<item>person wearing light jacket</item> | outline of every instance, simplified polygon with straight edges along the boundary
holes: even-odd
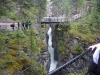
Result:
[[[89,50],[91,47],[91,51],[92,50],[96,49],[94,53],[91,61],[90,62],[88,69],[89,75],[100,75],[100,43],[96,44],[92,46],[89,46]]]

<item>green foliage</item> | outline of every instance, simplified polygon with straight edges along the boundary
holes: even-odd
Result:
[[[94,34],[94,35],[92,34],[96,32],[92,32],[90,28],[92,28],[92,30],[94,30],[96,29],[88,24],[84,24],[86,23],[82,24],[84,23],[80,21],[81,22],[77,22],[71,23],[71,24],[69,32],[72,38],[73,37],[79,37],[83,40],[84,40],[86,44],[93,43],[95,41],[99,34]],[[92,38],[89,38],[90,37]]]
[[[71,27],[69,31],[72,37],[79,37],[86,42],[84,43],[87,44],[95,42],[97,38],[98,38],[100,34],[99,35],[100,31],[100,25],[99,27],[100,23],[100,17],[99,6],[100,4],[98,0],[95,1],[96,0],[90,1],[89,5],[90,3],[90,13],[86,15],[87,16],[83,18],[77,22],[71,23],[70,22],[71,26]],[[90,37],[92,38],[89,38]]]
[[[18,31],[14,33],[12,32],[8,33],[7,36],[12,39],[15,39],[19,37],[20,38],[25,38],[25,35],[23,31],[22,30],[18,30]]]
[[[66,25],[66,23],[62,24],[59,24],[58,26],[58,30],[63,30],[65,32],[69,30],[70,28],[70,23],[68,21]]]
[[[69,73],[71,74],[67,74],[70,75],[84,75],[81,73]]]
[[[0,56],[1,56],[0,59],[0,72],[1,72],[5,75],[5,73],[6,69],[7,71],[6,73],[12,75],[16,74],[16,72],[23,70],[31,66],[32,64],[32,68],[27,71],[24,72],[24,75],[43,75],[45,74],[45,70],[43,66],[40,64],[36,62],[39,57],[38,54],[39,54],[41,49],[44,49],[45,45],[45,43],[38,37],[38,33],[37,30],[33,29],[32,25],[31,24],[31,29],[29,30],[21,31],[23,30],[18,30],[15,32],[10,32],[4,35],[1,35],[0,33]],[[23,0],[25,1],[19,0],[1,0],[0,3],[1,7],[0,8],[0,17],[3,16],[5,16],[9,18],[14,20],[15,21],[21,21],[26,22],[24,21],[29,20],[33,23],[34,21],[34,17],[41,17],[43,16],[46,9],[46,0],[40,0],[42,1],[36,0],[38,1],[30,0]],[[23,51],[23,47],[25,47],[25,45],[28,51],[28,53],[26,53]],[[5,53],[3,55],[2,51],[3,52]],[[28,54],[29,54],[29,56],[25,55]],[[7,40],[7,44],[6,42]],[[1,55],[2,54],[2,57]],[[29,72],[30,71],[32,72]]]
[[[72,17],[71,16],[76,14],[79,13],[84,13],[85,15],[84,11],[86,10],[86,1],[88,0],[50,0],[54,3],[52,4],[53,6],[53,12],[57,12],[59,16],[60,14],[61,16],[62,11],[65,15],[66,14],[67,19],[70,20],[68,19]]]
[[[71,47],[72,52],[76,54],[79,54],[83,52],[84,50],[82,46],[78,44],[76,47]]]
[[[42,1],[37,0],[37,3],[35,7],[38,8],[38,17],[40,18],[44,15],[44,11],[46,11],[46,8],[47,0],[40,0]],[[41,9],[42,9],[42,10],[41,11]]]
[[[1,0],[0,3],[1,7],[0,8],[0,18],[1,16],[5,16],[10,12],[12,12],[13,8],[14,10],[15,2],[14,4],[12,0]]]
[[[31,30],[32,31],[28,30],[27,30],[23,33],[26,33],[24,34],[28,36],[31,35],[31,31],[33,36],[34,36],[39,34],[37,30],[35,29]]]
[[[5,45],[6,46],[9,40],[9,37],[7,36],[5,37],[4,35],[0,34],[0,52],[4,51],[6,49]]]
[[[2,58],[5,59],[5,63],[7,66],[10,65],[15,62],[12,56],[10,55],[6,55]]]
[[[4,63],[6,63],[4,59],[0,59],[0,70],[2,70],[6,68],[8,66]]]
[[[11,74],[12,75],[16,74],[17,71],[26,69],[27,68],[31,66],[32,65],[34,66],[30,69],[29,70],[33,72],[31,72],[25,71],[24,74],[27,75],[33,74],[34,75],[43,75],[45,74],[45,70],[43,66],[40,64],[36,62],[39,58],[39,56],[40,50],[44,49],[46,44],[38,37],[38,33],[37,30],[33,29],[35,30],[24,30],[26,31],[19,30],[15,32],[10,32],[4,35],[5,34],[0,34],[0,46],[1,44],[0,49],[0,69],[1,73],[3,73],[4,75],[5,71],[6,70],[7,70],[7,74]],[[28,51],[27,52],[27,53],[24,52],[23,47],[26,47]],[[7,49],[5,49],[6,45],[7,45]],[[28,54],[29,54],[29,56],[25,55]],[[4,54],[1,52],[5,52]],[[7,44],[4,43],[6,43],[6,42],[7,40]]]
[[[100,16],[98,15],[100,15],[99,11],[98,7],[99,9],[99,3],[98,2],[100,1],[96,1],[94,0],[89,3],[90,5],[90,9],[91,7],[90,12],[86,17],[85,17],[78,21],[79,22],[70,23],[71,25],[71,27],[69,31],[72,37],[79,37],[86,42],[84,43],[87,44],[95,42],[95,41],[99,36],[100,29],[99,22],[100,24],[99,20],[100,22]],[[90,37],[92,38],[89,38]]]
[[[19,38],[17,37],[21,38],[25,38],[26,37],[23,31],[22,30],[18,30],[16,33],[16,37]]]
[[[34,21],[34,18],[37,14],[39,16],[43,16],[44,13],[46,9],[46,0],[37,1],[39,0],[36,1],[32,0],[23,0],[25,1],[17,0],[18,1],[14,0],[1,0],[0,3],[1,7],[0,8],[0,17],[3,16],[5,16],[9,18],[14,20],[15,21],[16,20],[17,22],[19,18],[20,21],[26,21],[27,20]],[[40,14],[39,12],[40,10]]]
[[[15,50],[12,49],[8,50],[8,53],[7,51],[8,55],[15,56],[16,57],[17,56],[17,52]]]
[[[62,53],[61,54],[66,56],[67,55],[69,54],[66,52],[66,46],[65,46],[63,41],[59,41],[57,45],[58,46],[58,50]]]
[[[13,12],[9,12],[9,15],[8,16],[10,19],[17,20],[17,16],[16,18],[17,14]]]
[[[68,16],[66,17],[70,17],[71,7],[71,0],[66,0],[65,3],[65,14]]]
[[[84,34],[89,33],[90,29],[89,30],[89,25],[84,25],[86,24],[83,25],[79,25],[78,27],[78,31]]]
[[[100,6],[99,8],[100,4],[99,2],[100,2],[99,0],[94,1],[96,0],[93,0],[91,3],[91,13],[87,16],[88,20],[92,23],[90,24],[94,23],[98,23],[96,24],[100,23],[100,8],[99,10]],[[96,13],[96,14],[95,15],[95,13]]]

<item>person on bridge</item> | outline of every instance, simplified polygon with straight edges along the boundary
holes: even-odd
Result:
[[[29,28],[31,28],[31,23],[32,22],[28,21]]]
[[[18,29],[20,29],[20,23],[18,21]]]
[[[26,29],[28,29],[29,23],[28,25],[28,21],[26,21],[25,26]]]
[[[11,25],[13,31],[14,31],[15,23],[14,25],[14,21]]]
[[[95,44],[95,45],[89,47],[88,49],[94,50],[95,49],[96,49],[93,55],[93,57],[91,61],[90,62],[88,69],[89,74],[92,75],[100,75],[100,42],[99,44]]]
[[[22,26],[22,30],[25,30],[25,25],[23,21]]]
[[[50,21],[49,25],[50,24],[51,27],[51,17],[52,16],[49,16],[48,21],[49,23]]]
[[[48,21],[51,22],[51,17],[49,15]]]

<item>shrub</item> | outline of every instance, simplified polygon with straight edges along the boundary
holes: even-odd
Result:
[[[15,56],[17,56],[17,52],[13,50],[9,49],[11,50],[8,50],[8,55]]]

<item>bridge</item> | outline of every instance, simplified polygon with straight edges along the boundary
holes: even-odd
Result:
[[[60,16],[58,17],[43,17],[41,20],[41,24],[49,24],[52,23],[50,24],[59,23],[63,23],[68,21],[68,19],[67,17]],[[74,15],[69,19],[70,22],[73,22],[79,19],[80,17],[81,19],[81,13]]]
[[[65,17],[43,17],[41,20],[41,24],[51,24],[58,23],[62,23],[67,22],[67,18]]]

